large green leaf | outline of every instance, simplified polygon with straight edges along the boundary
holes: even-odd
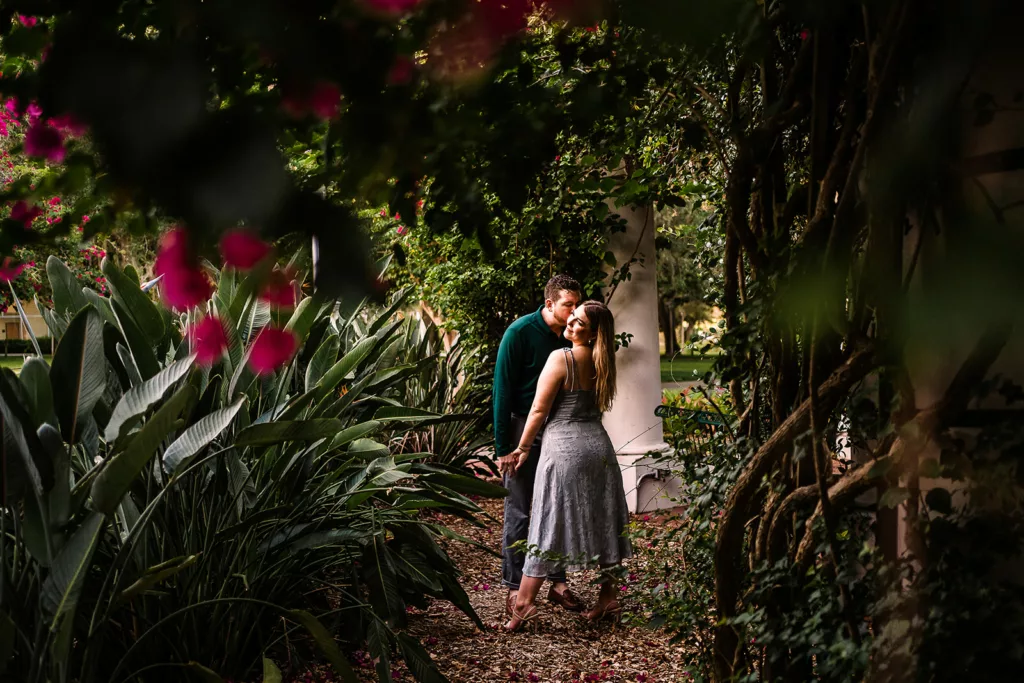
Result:
[[[198,679],[204,683],[224,683],[223,678],[213,670],[200,663],[191,661],[182,666],[186,669],[191,671]]]
[[[166,450],[163,457],[164,469],[171,474],[175,473],[183,462],[190,458],[220,435],[231,423],[246,400],[244,395],[232,405],[214,412],[202,418],[180,435]]]
[[[388,455],[391,450],[385,445],[370,439],[364,438],[360,438],[353,441],[348,447],[347,452],[351,455],[365,459],[376,458]]]
[[[471,413],[449,414],[444,415],[420,409],[386,405],[379,408],[374,415],[374,420],[385,422],[391,421],[415,423],[420,426],[475,420],[480,417]]]
[[[88,302],[82,293],[82,285],[64,263],[57,256],[49,255],[46,264],[46,272],[51,286],[54,309],[58,314],[73,317],[84,308],[88,306]]]
[[[448,679],[440,673],[429,654],[416,639],[402,631],[396,635],[399,648],[406,663],[414,677],[420,683],[448,683]]]
[[[283,678],[282,673],[273,661],[263,656],[263,679],[262,683],[282,683]]]
[[[423,477],[425,480],[465,495],[477,495],[490,498],[501,498],[508,494],[507,490],[503,487],[469,475],[457,474],[427,465],[414,465],[414,471],[426,472]]]
[[[319,398],[325,397],[337,387],[367,356],[376,343],[375,338],[366,338],[359,342],[325,373],[319,384]]]
[[[301,610],[292,610],[288,612],[290,618],[302,625],[312,637],[321,651],[331,664],[342,680],[348,683],[356,683],[355,673],[341,652],[333,638],[321,622],[308,612]]]
[[[196,391],[190,384],[180,389],[154,413],[138,432],[130,436],[131,440],[127,447],[112,458],[102,469],[96,477],[91,490],[93,503],[97,509],[108,514],[112,514],[134,480],[148,463],[161,443],[166,438],[183,411],[195,399]]]
[[[305,378],[305,388],[307,392],[312,390],[336,361],[340,346],[340,340],[338,336],[329,333],[326,338],[317,349],[307,367]]]
[[[36,355],[41,357],[43,354],[32,326],[21,304],[20,298],[18,296],[11,281],[7,281],[17,311],[22,322],[23,329],[27,330],[35,351]]]
[[[392,679],[390,665],[391,644],[390,631],[381,619],[371,614],[368,621],[366,632],[368,650],[375,664],[378,681],[386,681]]]
[[[142,379],[147,379],[157,374],[161,368],[153,347],[123,306],[117,300],[112,300],[111,304],[120,329],[124,337]]]
[[[74,611],[89,569],[90,562],[105,523],[104,514],[92,513],[85,520],[54,560],[49,574],[43,584],[40,593],[40,603],[45,614],[51,621],[51,631],[58,627],[58,618]]]
[[[165,331],[164,323],[161,313],[156,304],[147,294],[142,291],[138,284],[128,276],[109,259],[104,258],[101,263],[101,270],[107,279],[113,298],[121,304],[133,319],[141,331],[149,340],[151,344],[156,345],[163,336]]]
[[[338,448],[358,439],[365,437],[381,427],[381,423],[376,421],[367,421],[349,427],[338,433],[333,440],[331,444],[331,448]]]
[[[50,368],[41,358],[31,357],[25,361],[19,376],[19,381],[24,387],[27,400],[26,408],[37,426],[48,422],[55,423],[55,415],[52,389],[49,376]]]
[[[62,528],[70,518],[71,514],[70,503],[71,499],[70,456],[60,435],[56,428],[50,424],[42,424],[37,431],[37,435],[43,448],[48,454],[53,465],[54,483],[47,496],[51,526],[56,529]]]
[[[383,312],[370,326],[367,331],[367,335],[374,335],[388,322],[392,319],[394,315],[405,303],[414,290],[410,286],[400,291],[396,294],[390,307]]]
[[[143,593],[194,564],[198,559],[198,555],[191,555],[187,556],[177,557],[149,568],[131,585],[125,589],[118,595],[117,602],[122,603],[130,601],[133,597]]]
[[[84,428],[83,423],[90,414],[106,388],[106,365],[103,348],[102,321],[98,313],[90,307],[78,313],[69,325],[56,350],[49,373],[56,414],[65,440],[70,443],[78,443]]]
[[[151,378],[133,387],[123,394],[116,406],[106,427],[104,437],[108,442],[113,442],[134,425],[149,409],[163,397],[165,393],[189,371],[195,359],[195,355],[191,355],[183,359],[173,362]]]
[[[289,441],[315,441],[319,439],[333,437],[341,431],[343,425],[339,420],[332,418],[297,421],[283,421],[255,424],[245,429],[239,433],[235,443],[238,447],[268,445]]]
[[[312,326],[320,315],[325,303],[320,294],[314,294],[314,296],[302,299],[299,303],[289,320],[286,327],[294,332],[298,337],[301,342],[305,342],[307,336]]]

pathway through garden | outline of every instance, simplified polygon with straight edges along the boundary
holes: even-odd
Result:
[[[581,617],[556,608],[543,601],[541,623],[536,633],[505,634],[502,630],[505,591],[500,584],[500,558],[466,543],[450,542],[447,549],[457,561],[463,573],[461,581],[488,630],[482,633],[466,616],[447,603],[435,602],[425,613],[417,610],[411,614],[410,631],[421,639],[439,667],[452,683],[518,681],[571,682],[600,681],[645,683],[687,681],[687,656],[681,647],[669,643],[669,634],[637,626],[604,624],[596,626],[585,623]],[[502,500],[490,500],[479,502],[489,517],[487,527],[481,529],[455,517],[444,520],[453,530],[496,551],[500,549]],[[630,563],[630,582],[622,593],[625,610],[635,607],[632,595],[646,588],[649,578],[642,548]],[[574,591],[591,603],[596,595],[596,587],[589,585],[593,575],[575,574],[569,580]],[[633,518],[638,525],[654,526],[660,521],[648,515]],[[397,680],[412,681],[405,668],[398,668]]]

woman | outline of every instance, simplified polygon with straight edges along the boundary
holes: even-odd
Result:
[[[579,305],[569,319],[564,334],[573,347],[552,352],[539,379],[537,393],[516,451],[517,468],[525,464],[535,437],[547,418],[534,492],[524,576],[506,630],[517,631],[536,616],[535,599],[545,579],[557,569],[577,572],[597,564],[603,568],[613,566],[632,555],[629,541],[622,535],[629,518],[621,475],[612,444],[601,423],[601,414],[610,408],[615,392],[614,323],[612,314],[603,303],[588,300]],[[585,615],[591,620],[618,615],[617,588],[613,581],[605,579],[596,606]]]

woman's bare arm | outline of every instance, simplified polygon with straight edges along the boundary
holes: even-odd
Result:
[[[522,465],[529,453],[531,445],[547,417],[558,391],[564,383],[567,375],[563,350],[557,350],[550,355],[538,380],[538,388],[522,434],[519,441],[519,445],[513,453],[519,455],[519,461],[516,468]]]

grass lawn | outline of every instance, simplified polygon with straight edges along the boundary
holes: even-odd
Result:
[[[661,356],[661,382],[684,381],[691,381],[699,379],[705,372],[709,370],[714,360],[708,357],[695,357],[678,355],[672,359]]]
[[[14,371],[15,373],[19,373],[24,363],[25,357],[12,355],[10,356],[4,356],[0,355],[0,368],[8,368]],[[47,363],[51,362],[52,358],[51,356],[44,356]]]

